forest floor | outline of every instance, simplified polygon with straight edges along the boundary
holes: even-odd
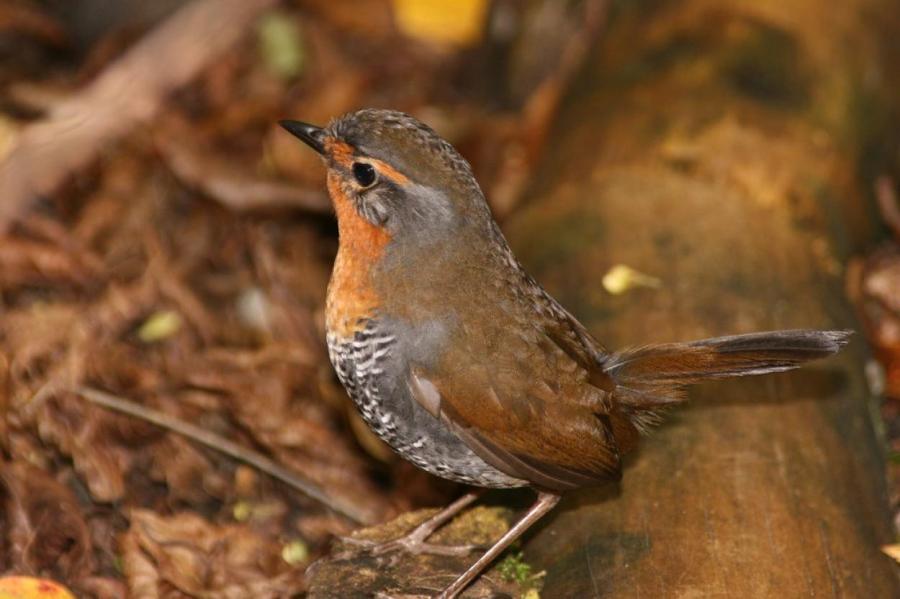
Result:
[[[327,551],[333,537],[418,507],[442,505],[460,491],[398,459],[366,428],[334,376],[324,345],[323,301],[338,240],[319,158],[276,125],[282,117],[324,124],[333,116],[364,106],[395,107],[427,121],[466,155],[501,221],[517,209],[562,94],[602,23],[602,2],[587,3],[586,14],[545,2],[535,17],[512,3],[497,2],[484,30],[438,24],[427,40],[407,36],[385,0],[349,4],[309,0],[274,9],[274,2],[255,0],[211,13],[203,1],[194,3],[191,28],[173,26],[183,13],[98,24],[24,3],[0,3],[0,315],[0,572],[32,573],[61,580],[81,596],[238,596],[288,596],[305,590],[304,567]],[[884,214],[897,237],[848,265],[848,290],[882,366],[870,367],[886,398],[883,408],[891,449],[891,501],[900,508],[900,223],[893,181],[877,184]]]

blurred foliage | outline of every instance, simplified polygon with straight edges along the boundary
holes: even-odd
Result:
[[[144,421],[107,411],[71,391],[81,385],[104,389],[263,454],[340,500],[380,519],[417,506],[443,503],[456,492],[454,485],[430,477],[396,458],[363,424],[332,373],[323,342],[323,298],[337,241],[319,159],[276,126],[281,117],[320,123],[362,106],[390,106],[424,119],[465,152],[501,217],[515,211],[561,97],[599,27],[598,2],[476,2],[205,0],[144,3],[132,0],[22,1],[0,3],[0,242],[0,531],[0,572],[35,573],[66,582],[79,597],[287,596],[305,590],[305,566],[325,552],[333,536],[347,533],[353,524],[255,470]],[[533,20],[550,18],[556,35],[547,39]]]

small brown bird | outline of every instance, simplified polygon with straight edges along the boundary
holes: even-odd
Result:
[[[836,352],[848,341],[848,331],[785,330],[649,346],[611,353],[522,269],[501,233],[466,160],[428,126],[401,112],[368,109],[345,115],[322,128],[295,121],[282,121],[283,127],[321,154],[327,168],[327,186],[337,214],[340,244],[327,294],[326,318],[328,353],[340,379],[371,429],[403,457],[432,474],[477,487],[504,488],[530,486],[537,491],[537,501],[513,527],[440,594],[442,598],[456,597],[511,543],[552,508],[564,491],[620,479],[622,457],[637,446],[640,435],[658,421],[666,408],[685,400],[685,386],[705,380],[785,371]],[[470,492],[403,538],[376,549],[442,550],[425,542],[430,534],[476,499]]]

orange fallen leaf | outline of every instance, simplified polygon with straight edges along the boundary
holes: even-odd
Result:
[[[73,594],[61,585],[51,580],[20,576],[0,577],[0,599],[75,599]]]

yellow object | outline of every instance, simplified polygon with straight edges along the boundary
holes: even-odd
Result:
[[[894,559],[895,561],[900,562],[900,544],[894,544],[890,545],[885,545],[881,547],[882,552]]]
[[[301,540],[293,540],[283,546],[281,554],[283,560],[287,563],[292,566],[305,562],[309,559],[309,550],[306,544]]]
[[[171,310],[163,310],[153,314],[142,324],[137,333],[140,340],[146,343],[151,343],[164,340],[178,332],[182,325],[182,317],[178,312]]]
[[[253,508],[249,502],[245,501],[238,501],[233,508],[233,515],[234,519],[240,522],[243,522],[248,520],[252,514]]]
[[[488,0],[393,0],[393,4],[395,23],[403,34],[441,44],[470,45],[481,39],[487,16]]]
[[[658,288],[661,287],[661,282],[658,278],[642,273],[622,263],[611,268],[602,278],[602,285],[607,292],[614,295],[618,295],[626,292],[633,288],[638,287]]]
[[[61,585],[51,580],[20,576],[0,577],[0,599],[75,599],[74,595]]]

